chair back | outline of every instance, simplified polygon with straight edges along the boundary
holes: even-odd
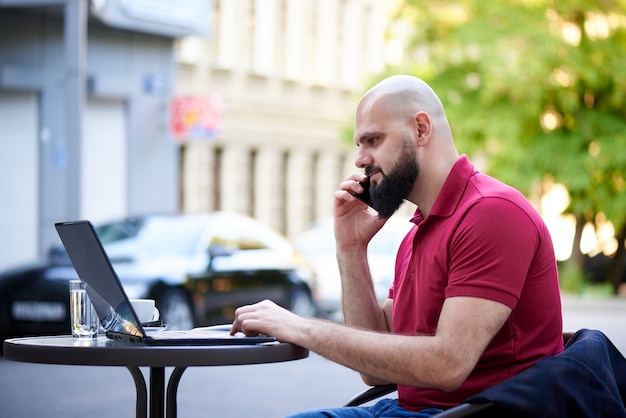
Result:
[[[467,400],[470,403],[478,403],[493,402],[500,413],[513,417],[529,417],[562,418],[566,417],[595,418],[601,417],[626,418],[625,402],[626,398],[626,359],[605,335],[599,331],[583,329],[575,333],[568,341],[564,351],[558,355],[541,359],[528,369],[499,384],[494,386]]]

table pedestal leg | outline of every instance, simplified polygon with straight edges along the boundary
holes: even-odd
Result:
[[[186,367],[176,367],[170,376],[167,388],[167,402],[164,398],[165,388],[165,371],[163,367],[150,367],[150,418],[161,418],[165,416],[168,418],[177,418],[177,392],[179,384]],[[127,367],[133,377],[136,388],[137,395],[136,402],[136,418],[148,418],[148,397],[146,383],[143,375],[138,367]]]
[[[166,413],[166,418],[177,418],[177,391],[180,380],[183,374],[187,367],[176,367],[173,371],[170,377],[167,388]]]
[[[150,418],[160,418],[164,417],[164,406],[165,398],[164,400],[165,386],[165,371],[164,367],[150,367]]]
[[[145,380],[142,373],[138,367],[127,367],[134,380],[136,388],[136,418],[147,418],[147,392]]]

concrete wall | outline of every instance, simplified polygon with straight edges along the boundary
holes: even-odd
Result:
[[[66,65],[63,7],[38,12],[37,8],[25,9],[0,8],[0,139],[2,158],[12,164],[0,164],[0,174],[3,183],[0,210],[0,249],[14,248],[0,258],[0,269],[21,263],[45,254],[50,244],[58,242],[54,222],[80,217],[99,221],[113,217],[159,211],[173,212],[178,210],[179,157],[178,147],[169,134],[169,106],[174,74],[172,39],[112,29],[93,23],[88,30],[85,75],[85,104],[82,114],[67,114],[67,102],[74,70]],[[82,126],[76,141],[70,131],[72,126]]]

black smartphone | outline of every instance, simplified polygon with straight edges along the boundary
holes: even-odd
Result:
[[[365,181],[360,183],[364,190],[361,194],[353,193],[354,196],[359,200],[365,203],[371,207],[372,207],[372,204],[370,194],[370,179],[368,176]]]

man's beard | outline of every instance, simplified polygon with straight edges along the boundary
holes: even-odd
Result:
[[[408,139],[403,142],[403,149],[400,158],[391,170],[386,174],[380,171],[383,177],[383,181],[371,185],[370,194],[373,208],[378,212],[379,216],[386,219],[391,217],[400,207],[409,195],[419,175],[419,168],[414,158],[414,149]],[[368,167],[366,173],[373,171],[374,167]]]

